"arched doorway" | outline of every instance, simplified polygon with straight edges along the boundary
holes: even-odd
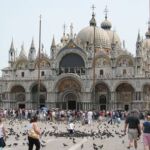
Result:
[[[99,98],[100,110],[106,110],[106,106],[107,102],[106,99],[106,95],[101,95]]]
[[[56,102],[57,108],[66,109],[79,109],[79,106],[81,109],[82,105],[81,107],[80,96],[79,96],[81,93],[81,86],[79,81],[75,79],[70,77],[65,77],[67,78],[64,78],[60,81],[58,82],[57,91],[58,89],[57,96],[57,104]]]
[[[44,107],[45,105],[45,104],[47,97],[47,91],[44,85],[42,84],[40,84],[40,90],[38,90],[38,84],[36,84],[32,87],[31,92],[31,97],[33,105],[37,107]]]
[[[72,93],[70,93],[66,95],[65,94],[64,101],[68,102],[67,103],[67,109],[72,110],[76,110],[77,106],[77,96],[74,94]]]
[[[26,97],[25,92],[24,86],[23,88],[21,85],[17,85],[12,87],[10,92],[11,102],[15,101],[16,103],[17,101],[18,108],[22,108],[21,109],[25,108],[25,101]]]
[[[100,83],[96,85],[95,88],[95,102],[99,105],[95,106],[99,108],[95,108],[97,109],[104,110],[109,109],[109,96],[110,98],[109,94],[109,90],[108,86],[104,83]]]
[[[117,105],[117,109],[120,109],[128,111],[132,106],[131,104],[132,104],[134,97],[134,89],[130,84],[126,83],[123,83],[119,85],[116,89],[116,97]]]

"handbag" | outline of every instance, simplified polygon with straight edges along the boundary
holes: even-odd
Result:
[[[28,136],[34,139],[39,139],[39,135],[35,132],[33,128],[28,131]]]

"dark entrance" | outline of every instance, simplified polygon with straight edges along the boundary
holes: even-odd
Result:
[[[19,109],[25,109],[25,104],[20,104],[18,105]]]
[[[68,109],[71,110],[76,110],[76,101],[72,100],[69,100],[68,103]]]
[[[74,110],[76,110],[76,108],[77,96],[76,95],[72,93],[68,93],[65,97],[64,101],[68,102],[67,103],[67,109]]]
[[[40,95],[40,108],[45,107],[45,96],[44,95]]]
[[[129,105],[125,105],[124,107],[125,111],[128,111],[129,109]]]
[[[106,96],[105,95],[101,95],[99,98],[100,110],[106,110]]]

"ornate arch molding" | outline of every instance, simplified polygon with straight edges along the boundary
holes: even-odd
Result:
[[[11,92],[11,90],[15,87],[19,86],[23,88],[26,93],[27,90],[24,85],[20,84],[14,84],[16,83],[12,84],[8,87],[8,91]]]
[[[98,81],[97,83],[96,81],[95,88],[96,86],[101,84],[106,86],[109,92],[111,91],[111,89],[108,83],[107,83],[103,81]],[[92,83],[90,91],[92,92],[94,88]]]
[[[130,67],[134,66],[134,58],[132,56],[125,54],[127,55],[123,54],[125,55],[121,55],[117,58],[116,65],[116,66],[120,66],[124,64],[125,65],[128,67]],[[123,64],[120,64],[121,63]]]
[[[17,67],[21,64],[27,65],[25,67],[25,68],[22,69],[27,69],[28,65],[28,63],[27,59],[18,59],[15,63],[13,68],[16,70],[20,68]]]
[[[136,88],[132,85],[134,84],[127,82],[129,81],[121,81],[119,82],[118,82],[115,84],[114,85],[112,88],[112,91],[116,91],[117,87],[120,85],[125,83],[128,84],[133,88],[134,91],[134,93]]]
[[[81,97],[80,93],[76,93],[75,91],[68,91],[70,90],[67,91],[62,94],[63,102],[65,102],[65,97],[69,94],[73,94],[78,98],[75,100],[80,101],[81,101]]]
[[[33,82],[35,83],[31,83],[29,86],[29,92],[32,92],[33,87],[39,84],[37,83],[39,82]],[[46,91],[47,92],[48,92],[47,87],[45,84],[46,83],[41,82],[41,85],[45,87]]]
[[[78,83],[76,84],[79,84],[81,88],[81,92],[85,90],[84,89],[81,79],[77,76],[79,75],[73,74],[67,75],[67,76],[64,74],[62,74],[62,76],[61,74],[55,82],[54,85],[53,92],[56,91],[57,93],[58,89],[58,88],[62,81],[67,80],[65,79],[70,79],[76,82]]]

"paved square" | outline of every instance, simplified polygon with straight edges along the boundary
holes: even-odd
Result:
[[[41,149],[44,150],[94,150],[92,149],[99,150],[101,149],[106,150],[125,150],[127,149],[128,141],[127,135],[123,137],[123,132],[122,132],[124,125],[124,121],[123,121],[119,124],[111,125],[106,122],[101,123],[99,122],[94,122],[93,125],[81,125],[81,123],[77,122],[75,124],[75,131],[74,135],[70,136],[68,135],[66,122],[55,123],[49,122],[37,122],[40,127],[42,132],[42,136],[40,140],[41,142]],[[26,150],[28,149],[27,142],[28,144],[27,136],[25,132],[29,123],[28,121],[18,122],[20,121],[13,121],[11,124],[9,121],[5,121],[4,123],[8,132],[7,146],[3,149],[6,150]],[[138,142],[138,149],[141,150],[143,149],[142,136],[141,138]]]

